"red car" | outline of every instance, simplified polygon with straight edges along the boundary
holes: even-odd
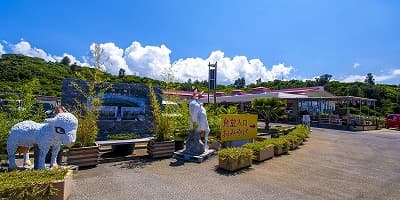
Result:
[[[400,128],[400,114],[388,114],[386,118],[386,128]]]

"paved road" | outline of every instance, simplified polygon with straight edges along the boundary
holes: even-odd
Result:
[[[287,155],[274,158],[263,163],[253,165],[250,169],[232,174],[228,174],[217,170],[218,161],[215,157],[201,164],[191,163],[178,163],[173,159],[153,161],[142,159],[130,161],[102,164],[95,168],[81,171],[74,178],[72,199],[213,199],[344,199],[400,199],[400,131],[392,130],[387,130],[364,132],[351,132],[314,128],[310,139],[303,146]]]

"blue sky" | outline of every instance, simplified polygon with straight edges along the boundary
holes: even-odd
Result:
[[[367,73],[373,73],[378,83],[400,84],[400,1],[390,0],[365,1],[325,0],[314,1],[308,0],[282,0],[278,1],[256,0],[249,1],[229,0],[216,0],[186,1],[182,0],[112,1],[80,1],[76,0],[62,1],[8,1],[2,0],[0,8],[0,53],[20,53],[28,55],[42,57],[48,60],[58,60],[66,54],[79,63],[86,64],[90,55],[90,48],[93,43],[100,43],[104,51],[104,69],[115,74],[122,67],[129,73],[158,78],[163,70],[173,63],[178,80],[195,79],[207,79],[207,63],[218,61],[218,79],[220,83],[229,84],[239,77],[245,77],[248,84],[261,77],[263,81],[277,79],[310,79],[326,73],[333,75],[333,79],[344,81],[363,80]]]

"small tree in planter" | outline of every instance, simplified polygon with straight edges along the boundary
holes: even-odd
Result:
[[[77,71],[77,76],[84,80],[89,79],[89,81],[81,81],[82,85],[77,82],[72,82],[73,86],[86,98],[86,102],[81,102],[76,100],[77,105],[75,109],[74,113],[78,119],[78,126],[76,142],[74,148],[70,148],[68,154],[68,163],[76,165],[80,167],[87,166],[94,166],[98,164],[99,156],[99,148],[95,143],[98,133],[97,121],[99,117],[100,113],[99,107],[102,105],[102,99],[100,98],[104,92],[109,87],[109,83],[104,83],[100,71],[102,68],[102,57],[103,51],[99,44],[95,44],[91,46],[94,63],[93,68],[88,71],[88,74],[81,74]]]
[[[253,150],[256,162],[257,161],[263,161],[272,158],[274,155],[274,145],[272,144],[267,143],[264,141],[259,141],[252,143],[248,143],[242,146],[245,148],[248,148]]]
[[[163,157],[171,157],[175,150],[175,144],[173,140],[174,128],[173,120],[171,120],[171,116],[169,113],[163,112],[160,105],[160,101],[158,100],[153,88],[150,84],[149,88],[153,115],[154,119],[154,123],[153,130],[155,134],[155,138],[148,143],[147,148],[149,155],[154,158]]]
[[[219,167],[226,170],[230,171],[234,171],[240,169],[251,166],[252,162],[252,160],[254,157],[253,152],[251,149],[239,147],[235,147],[237,148],[228,148],[222,149],[218,152],[219,162]]]

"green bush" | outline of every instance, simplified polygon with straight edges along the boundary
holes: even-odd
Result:
[[[11,199],[51,199],[51,196],[57,195],[58,190],[51,185],[50,182],[58,180],[63,180],[69,169],[58,169],[56,170],[31,170],[8,172],[0,172],[0,198]]]
[[[254,152],[258,152],[262,150],[264,150],[275,145],[271,144],[269,144],[263,141],[259,141],[257,142],[252,143],[248,143],[242,146],[245,148],[248,148],[253,150]]]
[[[298,125],[294,130],[289,133],[289,135],[295,135],[302,139],[308,138],[309,136],[310,131],[307,127],[307,126],[302,125]]]
[[[235,148],[229,148],[221,149],[218,153],[218,155],[219,159],[224,160],[239,160],[252,159],[254,158],[253,151],[253,150],[247,148],[237,147]]]
[[[269,144],[275,145],[274,146],[274,150],[279,150],[277,149],[281,147],[284,151],[288,151],[290,146],[290,142],[284,137],[280,137],[278,138],[273,138],[265,140],[266,143]]]
[[[285,136],[284,137],[292,144],[298,144],[302,142],[303,138],[300,137],[300,136],[293,134],[289,134]]]
[[[107,140],[124,140],[135,139],[140,138],[140,136],[134,133],[121,133],[117,134],[107,135]]]

